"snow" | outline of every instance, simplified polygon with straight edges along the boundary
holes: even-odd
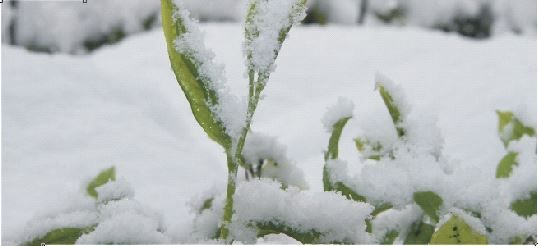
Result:
[[[296,229],[301,232],[309,232],[313,230],[322,233],[321,242],[328,242],[341,241],[355,243],[370,243],[370,236],[365,232],[366,226],[364,221],[374,208],[366,203],[358,203],[331,192],[323,192],[309,193],[300,191],[295,188],[290,188],[285,191],[280,188],[280,183],[262,179],[243,183],[238,187],[234,199],[234,209],[239,212],[234,215],[231,227],[233,235],[242,241],[255,242],[255,230],[247,228],[253,223],[268,223],[283,224]]]
[[[490,223],[496,234],[488,235],[490,242],[506,242],[517,232],[536,233],[536,216],[521,218],[508,209],[512,197],[503,194],[500,200],[496,189],[511,192],[509,187],[519,190],[536,179],[536,172],[529,163],[535,161],[530,150],[536,139],[523,137],[519,146],[511,146],[522,153],[512,178],[502,182],[495,179],[496,164],[507,153],[497,134],[497,110],[515,110],[523,105],[529,113],[526,118],[536,118],[536,39],[525,36],[504,35],[478,42],[452,35],[412,28],[293,27],[277,62],[278,66],[265,90],[252,124],[253,132],[277,137],[280,144],[286,147],[286,157],[302,171],[311,193],[322,191],[323,152],[329,136],[320,123],[325,109],[340,96],[350,98],[355,106],[353,120],[348,123],[342,135],[339,157],[346,161],[350,176],[386,175],[386,179],[374,187],[402,187],[403,192],[385,190],[394,202],[405,207],[411,200],[411,190],[436,187],[435,183],[454,183],[458,196],[442,189],[434,190],[444,197],[446,206],[475,207],[482,210],[483,221]],[[109,46],[87,56],[41,55],[8,46],[2,46],[2,109],[3,113],[2,162],[2,243],[14,241],[27,229],[26,222],[41,211],[49,211],[76,198],[73,193],[85,194],[79,187],[84,180],[104,167],[117,166],[117,175],[131,183],[138,202],[161,212],[166,238],[155,235],[155,242],[167,238],[172,242],[211,242],[206,238],[193,240],[189,236],[191,222],[195,217],[184,203],[215,185],[222,188],[226,180],[226,157],[219,145],[209,140],[195,120],[170,68],[161,29],[128,38],[117,46]],[[358,129],[369,133],[361,122],[373,121],[369,127],[380,132],[394,127],[379,94],[373,90],[375,71],[381,71],[399,84],[413,110],[408,119],[421,119],[421,114],[432,115],[427,125],[436,124],[444,141],[440,160],[426,150],[416,150],[423,154],[415,164],[399,166],[387,159],[379,163],[361,162],[350,133]],[[235,95],[245,95],[247,90],[242,55],[242,28],[235,24],[202,25],[207,45],[226,66],[230,90]],[[222,216],[216,213],[223,204],[215,198],[215,212],[206,210],[207,217],[198,217],[195,238],[209,231]],[[153,215],[134,212],[110,220],[109,225],[120,225],[130,217],[147,222],[148,227],[132,228],[131,233],[158,227]],[[414,152],[403,151],[396,153],[410,160],[417,160]],[[428,142],[437,142],[434,131],[428,128],[421,136],[432,136]],[[364,194],[378,202],[384,197],[373,194]],[[376,184],[379,180],[371,178],[360,182]],[[273,187],[266,184],[268,190],[285,197]],[[455,176],[459,179],[436,179],[444,175]],[[102,234],[103,239],[123,240]],[[397,141],[395,136],[386,142]]]
[[[326,113],[323,115],[322,122],[327,132],[332,132],[335,123],[344,118],[352,117],[354,106],[352,101],[348,99],[343,97],[339,97],[336,104],[331,106],[327,108]]]

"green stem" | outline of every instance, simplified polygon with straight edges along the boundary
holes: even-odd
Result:
[[[221,238],[224,239],[227,244],[231,244],[232,240],[228,238],[229,234],[228,226],[231,221],[233,213],[233,198],[236,188],[236,180],[238,167],[241,163],[244,166],[242,156],[242,152],[248,132],[250,129],[251,122],[265,84],[266,77],[258,77],[258,81],[254,83],[254,76],[253,72],[249,72],[249,99],[247,109],[247,113],[244,127],[242,129],[239,138],[235,147],[235,153],[227,152],[228,172],[227,194],[223,217],[223,221],[220,234]]]
[[[236,184],[235,180],[237,175],[238,164],[233,161],[234,158],[228,154],[227,160],[228,166],[228,173],[227,192],[226,201],[224,209],[223,222],[221,229],[220,236],[225,240],[227,244],[231,244],[233,242],[228,239],[229,232],[228,225],[231,221],[232,216],[233,212],[233,198],[236,188]]]

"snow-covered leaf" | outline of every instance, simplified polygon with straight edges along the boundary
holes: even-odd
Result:
[[[439,220],[439,209],[443,202],[442,198],[438,195],[435,193],[431,191],[425,191],[421,192],[416,192],[412,195],[414,200],[422,209],[433,221],[438,222]]]
[[[513,112],[507,111],[496,111],[497,113],[499,122],[498,127],[498,132],[500,137],[503,142],[505,147],[508,147],[509,142],[514,141],[519,139],[525,135],[531,136],[531,137],[536,135],[534,128],[524,125],[521,120],[516,117]]]
[[[85,233],[89,232],[89,231],[93,230],[93,226],[88,228],[61,228],[55,229],[49,232],[45,236],[36,239],[30,242],[25,243],[24,246],[38,246],[43,243],[48,244],[61,244],[65,245],[70,244],[74,244],[79,237]]]
[[[394,85],[392,85],[393,82],[383,76],[379,74],[376,77],[376,89],[379,90],[380,95],[383,99],[384,103],[388,110],[395,127],[397,131],[399,137],[403,137],[405,134],[405,130],[402,125],[403,121],[404,113],[400,107],[402,105],[398,105],[399,101],[395,99],[395,93],[397,93],[395,90]]]
[[[248,6],[248,11],[245,22],[245,49],[249,74],[253,73],[257,73],[262,77],[267,78],[272,70],[274,62],[287,35],[293,24],[297,23],[305,17],[306,4],[306,0],[251,0]]]
[[[517,155],[519,155],[515,152],[509,152],[502,158],[497,167],[496,174],[496,178],[508,178],[511,174],[514,167],[517,166]]]
[[[364,155],[366,159],[368,159],[379,160],[384,153],[383,146],[378,142],[373,142],[365,138],[357,137],[354,140],[356,148],[360,153]]]
[[[515,212],[520,216],[525,217],[529,217],[536,214],[537,212],[537,193],[536,191],[532,191],[529,198],[517,200],[511,203],[511,209]]]
[[[202,51],[197,51],[187,48],[178,50],[177,43],[178,38],[194,30],[187,29],[196,23],[189,18],[186,10],[182,9],[170,0],[162,0],[162,23],[167,45],[168,54],[173,72],[174,71],[177,80],[189,102],[194,117],[210,138],[218,143],[226,149],[230,149],[231,141],[230,136],[226,133],[224,124],[216,114],[213,109],[218,105],[218,95],[216,85],[217,81],[211,81],[215,79],[209,70],[211,61],[206,60],[202,60],[194,53]]]
[[[487,244],[488,242],[487,238],[483,235],[477,232],[472,228],[462,219],[457,216],[454,215],[445,223],[433,234],[430,244]]]
[[[86,190],[88,194],[89,195],[96,199],[98,198],[98,194],[96,190],[96,188],[101,186],[105,184],[110,181],[114,181],[116,180],[115,167],[111,167],[102,171],[92,180],[88,183]]]
[[[344,127],[351,117],[345,117],[338,120],[333,124],[332,131],[331,135],[329,140],[328,149],[325,153],[324,157],[325,159],[325,163],[323,171],[323,178],[324,190],[328,191],[330,190],[334,190],[335,187],[333,187],[328,168],[327,167],[327,160],[338,159],[338,147],[341,134]]]

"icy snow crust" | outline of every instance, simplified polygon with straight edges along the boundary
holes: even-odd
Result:
[[[482,209],[482,221],[491,226],[496,234],[488,236],[491,243],[504,243],[516,232],[532,234],[536,232],[536,215],[524,220],[508,209],[511,200],[526,198],[531,180],[535,182],[535,138],[524,137],[508,147],[519,152],[519,163],[508,180],[495,180],[495,172],[498,162],[506,152],[497,134],[496,109],[515,111],[521,105],[529,106],[527,118],[516,115],[522,120],[536,118],[536,40],[523,37],[505,36],[482,42],[473,42],[453,36],[410,29],[363,29],[336,27],[300,27],[294,29],[278,62],[279,68],[272,76],[273,83],[266,90],[267,96],[261,104],[253,125],[254,131],[277,137],[286,150],[288,156],[302,171],[312,193],[322,190],[321,172],[328,135],[320,122],[325,108],[339,96],[350,98],[355,103],[354,118],[344,129],[339,156],[347,178],[388,171],[384,180],[371,179],[360,182],[379,182],[375,189],[393,194],[386,186],[402,187],[402,193],[391,199],[394,203],[410,201],[408,188],[435,188],[431,176],[420,181],[413,170],[440,177],[437,182],[455,182],[457,194],[436,190],[448,204]],[[162,224],[171,243],[188,242],[210,242],[210,236],[191,238],[189,232],[194,227],[201,235],[219,226],[223,197],[214,199],[215,212],[206,209],[192,228],[187,200],[213,186],[224,187],[226,174],[226,158],[219,146],[208,140],[193,118],[187,101],[177,93],[177,84],[170,70],[161,30],[128,39],[117,46],[111,46],[86,57],[36,55],[20,49],[3,46],[2,87],[3,132],[2,175],[3,243],[11,242],[19,235],[44,233],[50,228],[31,229],[47,225],[37,222],[32,227],[24,224],[39,211],[48,211],[44,218],[52,218],[78,198],[73,195],[85,175],[112,164],[117,165],[118,173],[132,183],[138,202],[163,212]],[[357,134],[385,135],[387,143],[397,145],[397,137],[389,115],[373,86],[375,71],[383,71],[398,83],[413,109],[407,119],[419,123],[425,114],[433,115],[429,121],[436,122],[444,142],[439,160],[422,150],[410,151],[403,149],[396,153],[404,159],[419,160],[417,164],[396,163],[390,160],[361,162],[351,139]],[[244,83],[241,51],[242,27],[234,25],[203,25],[208,44],[229,68],[230,91],[242,95]],[[92,199],[81,197],[83,201],[68,210],[97,219]],[[151,214],[128,210],[157,230],[159,226]],[[435,128],[419,127],[416,136],[434,135]],[[408,128],[408,144],[417,143]],[[60,202],[56,194],[67,194],[68,200]],[[329,52],[334,59],[328,63],[325,58]],[[408,211],[407,204],[394,211]],[[270,184],[258,184],[273,192]],[[367,194],[371,198],[384,199],[376,194]],[[120,224],[122,216],[109,224]],[[438,144],[437,139],[424,142]],[[66,219],[68,223],[75,223],[76,219]]]

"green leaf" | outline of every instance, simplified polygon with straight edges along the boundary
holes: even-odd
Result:
[[[352,244],[352,242],[342,241],[337,241],[327,242],[323,241],[323,233],[319,232],[314,229],[306,230],[298,230],[294,228],[284,224],[277,222],[261,222],[255,224],[257,231],[257,237],[262,237],[266,235],[273,234],[277,234],[281,233],[293,238],[298,241],[304,244],[320,244],[324,243],[339,244]]]
[[[95,189],[105,184],[110,181],[115,181],[116,179],[115,167],[111,167],[100,172],[94,179],[89,182],[86,189],[88,194],[89,195],[94,198],[97,199],[98,195]]]
[[[511,203],[511,208],[514,212],[520,216],[525,217],[529,217],[537,213],[537,192],[533,190],[530,194],[530,197],[525,199],[517,200]]]
[[[195,58],[178,52],[175,47],[175,39],[187,31],[182,19],[178,17],[174,19],[173,15],[180,9],[170,0],[161,0],[162,12],[162,24],[167,46],[168,53],[172,69],[175,74],[176,78],[188,101],[195,119],[208,135],[212,139],[228,150],[231,146],[231,138],[226,134],[224,125],[212,110],[218,103],[217,93],[211,85],[215,81],[209,81],[209,79],[201,76],[196,64],[201,64]]]
[[[411,226],[411,229],[407,235],[406,239],[404,240],[404,244],[411,244],[415,245],[420,244],[428,244],[434,232],[435,228],[435,226],[420,221],[415,223]]]
[[[351,117],[346,117],[337,121],[333,126],[331,135],[329,141],[328,149],[325,153],[324,160],[325,158],[325,163],[323,171],[323,178],[324,190],[327,191],[333,190],[332,185],[332,181],[330,180],[330,176],[328,172],[327,164],[327,160],[338,159],[338,148],[340,137],[344,127]]]
[[[432,237],[430,244],[488,244],[487,238],[483,235],[475,231],[462,219],[452,214],[452,217],[435,232]]]
[[[433,221],[437,222],[439,221],[439,217],[438,213],[439,209],[443,202],[442,198],[435,193],[431,191],[424,191],[422,192],[415,192],[413,195],[414,200],[422,209]]]
[[[511,174],[514,167],[518,165],[517,160],[518,153],[514,152],[509,152],[502,158],[498,165],[496,172],[496,178],[508,178]]]
[[[389,244],[393,244],[394,240],[398,237],[399,233],[398,231],[394,230],[389,230],[385,235],[381,243],[381,244],[385,244],[385,245]]]
[[[22,244],[25,246],[40,246],[42,243],[55,245],[60,244],[62,245],[75,244],[76,240],[85,233],[92,231],[94,226],[86,228],[63,228],[55,229],[49,232],[44,236],[40,238],[35,239],[32,241]]]
[[[498,128],[498,132],[500,137],[503,142],[504,146],[507,147],[509,142],[513,141],[518,140],[525,135],[531,136],[531,137],[536,135],[534,128],[526,126],[516,117],[515,117],[513,113],[509,111],[496,111],[499,121]]]
[[[393,97],[388,90],[386,90],[384,86],[379,83],[376,83],[376,88],[378,89],[381,96],[383,100],[385,105],[387,108],[392,119],[393,123],[395,126],[399,137],[403,137],[405,134],[405,129],[401,126],[402,122],[402,118],[401,111],[398,107],[394,101]]]

